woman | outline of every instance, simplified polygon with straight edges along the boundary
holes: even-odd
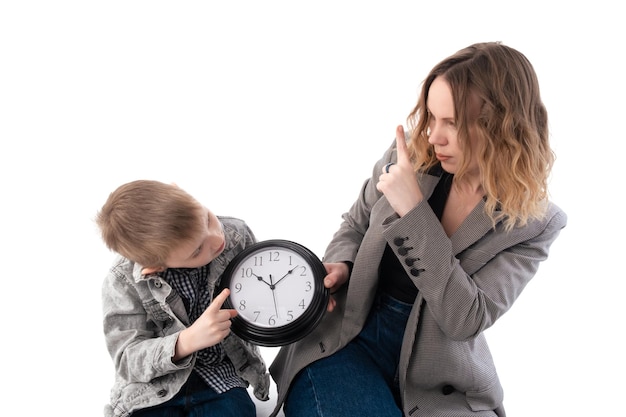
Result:
[[[417,105],[408,117],[408,144],[402,126],[397,127],[395,142],[377,163],[327,249],[324,260],[328,274],[324,283],[334,294],[322,323],[305,339],[281,349],[270,369],[278,388],[278,403],[274,416],[283,404],[285,416],[504,416],[503,393],[483,332],[508,310],[535,273],[566,222],[566,214],[548,200],[547,182],[554,158],[548,139],[547,113],[540,96],[538,82],[533,67],[522,53],[495,42],[471,45],[437,64],[425,79]]]

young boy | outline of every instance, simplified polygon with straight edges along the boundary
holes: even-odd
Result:
[[[214,295],[215,287],[228,262],[248,245],[256,242],[253,233],[242,220],[229,217],[218,217],[177,186],[146,180],[139,180],[122,185],[112,193],[95,218],[106,246],[119,254],[105,280],[102,289],[105,340],[115,366],[115,381],[111,394],[111,402],[105,408],[105,416],[172,416],[205,415],[225,417],[256,416],[255,406],[246,389],[252,383],[257,399],[268,400],[269,376],[258,348],[230,333],[230,321],[237,311],[221,309],[229,290]]]

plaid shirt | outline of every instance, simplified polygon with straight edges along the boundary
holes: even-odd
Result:
[[[189,318],[192,323],[205,311],[211,301],[207,278],[209,274],[209,265],[197,268],[174,268],[166,270],[163,277],[182,298]],[[237,375],[233,365],[225,353],[223,346],[219,344],[198,351],[194,370],[199,374],[206,383],[218,393],[222,393],[236,387],[246,388],[246,383]]]

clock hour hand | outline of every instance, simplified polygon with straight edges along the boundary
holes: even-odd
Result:
[[[294,273],[292,272],[301,266],[298,265],[296,266],[290,270],[282,277],[275,283],[274,282],[274,286],[275,286],[286,277],[291,274]]]
[[[263,279],[263,277],[257,275],[252,272],[251,273],[252,275],[256,277],[258,281],[261,281],[267,285],[273,290],[274,289],[274,285],[270,283],[269,283]],[[270,281],[271,279],[271,274],[270,276]]]

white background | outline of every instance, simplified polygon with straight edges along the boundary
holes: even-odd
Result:
[[[551,183],[553,200],[567,211],[570,220],[538,274],[509,313],[487,332],[505,390],[506,404],[509,417],[619,415],[625,368],[622,332],[624,328],[623,209],[624,106],[623,21],[614,2],[490,1],[226,1],[14,1],[0,2],[0,233],[2,245],[2,392],[2,415],[97,416],[107,399],[114,372],[101,332],[100,285],[112,258],[98,235],[92,219],[111,191],[124,182],[141,178],[177,183],[218,214],[245,218],[260,240],[282,238],[298,241],[321,255],[374,163],[393,140],[395,125],[404,123],[416,100],[422,79],[438,61],[474,42],[498,40],[523,52],[535,66],[549,113],[553,146],[558,156]]]

